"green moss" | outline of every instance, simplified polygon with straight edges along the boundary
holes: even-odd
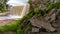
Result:
[[[60,7],[60,2],[56,2],[58,3],[51,4],[50,3],[47,7],[48,10],[54,9],[52,8]]]
[[[30,2],[31,2],[31,0],[27,1]]]
[[[40,8],[36,8],[34,9],[35,15],[35,16],[39,16],[37,17],[41,16],[41,9]]]
[[[39,9],[38,7],[34,9],[34,11],[35,13],[40,11],[40,7]]]

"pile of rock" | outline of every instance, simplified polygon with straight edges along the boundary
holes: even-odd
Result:
[[[47,13],[43,16],[39,17],[35,16],[32,17],[30,21],[33,27],[32,28],[32,32],[40,32],[38,31],[42,29],[41,28],[45,29],[47,32],[53,32],[58,30],[54,27],[59,27],[55,25],[58,25],[54,23],[56,23],[56,20],[57,16],[60,12],[60,9],[53,9]],[[56,10],[56,11],[55,12],[55,10]],[[59,22],[58,21],[58,23],[59,23]],[[54,24],[54,25],[53,26],[53,24]]]
[[[60,1],[60,0],[31,0],[30,4],[31,6],[31,10],[37,7],[41,9],[41,10],[45,12],[45,14],[44,15],[40,17],[34,16],[30,19],[30,21],[33,27],[32,28],[32,32],[38,32],[42,30],[40,29],[45,29],[45,33],[46,31],[52,33],[50,32],[55,32],[56,31],[60,32],[60,30],[57,30],[60,29],[60,25],[59,27],[60,21],[60,17],[59,19],[60,15],[60,8],[55,8],[51,10],[45,11],[44,11],[48,5],[49,4],[51,3],[52,4]],[[58,27],[59,28],[57,28],[57,27]],[[57,32],[57,34],[58,34],[58,33]]]

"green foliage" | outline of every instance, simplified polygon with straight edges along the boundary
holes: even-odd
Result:
[[[50,3],[47,7],[48,10],[54,9],[52,8],[60,7],[60,2],[56,2],[58,3],[51,4]]]
[[[40,8],[35,8],[34,11],[36,13],[40,11]]]
[[[0,31],[5,32],[10,31],[14,31],[18,34],[23,34],[23,32],[21,28],[20,21],[21,20],[16,20],[16,21],[9,25],[5,25],[7,26],[0,27]]]
[[[39,16],[37,17],[41,16],[41,13],[40,8],[36,8],[34,9],[35,15],[35,16]]]
[[[23,34],[23,32],[21,26],[18,26],[18,29],[16,31],[17,34]]]
[[[4,7],[3,4],[0,4],[0,12],[1,14],[4,10],[3,11]]]
[[[31,0],[27,1],[30,2],[31,2]]]
[[[2,0],[2,2],[0,2],[0,13],[6,12],[5,11],[5,9],[9,8],[8,7],[7,3],[6,5],[7,0]]]
[[[27,25],[26,27],[26,31],[27,30],[31,31],[31,25]]]
[[[11,30],[16,31],[19,25],[19,20],[16,21],[9,25],[3,26],[0,27],[0,31],[5,32]]]
[[[36,14],[34,15],[40,17],[42,15],[40,14]]]
[[[4,3],[5,5],[8,0],[4,0],[3,4]]]

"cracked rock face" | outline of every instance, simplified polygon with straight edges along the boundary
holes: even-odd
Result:
[[[39,32],[39,28],[32,27],[32,32]]]
[[[45,14],[43,14],[45,15],[40,17],[34,16],[30,19],[30,21],[32,25],[37,27],[40,28],[42,27],[48,31],[54,32],[56,30],[55,26],[56,27],[60,27],[57,25],[59,22],[56,24],[56,19],[60,12],[60,8],[55,8],[49,11]],[[57,18],[59,19],[59,17]],[[52,27],[53,25],[54,27]],[[59,20],[58,20],[58,21],[59,21]]]
[[[53,9],[49,11],[48,10],[46,14],[43,14],[45,15],[40,17],[34,16],[32,17],[30,21],[32,25],[37,27],[40,28],[42,27],[47,30],[53,32],[57,29],[53,27],[51,27],[53,26],[51,25],[56,26],[52,24],[54,24],[56,20],[57,15],[60,13],[60,9],[59,8],[55,8]],[[52,23],[51,24],[51,22],[52,22]]]
[[[35,26],[41,29],[42,27],[47,30],[49,31],[45,32],[46,33],[42,32],[45,34],[45,33],[49,34],[47,32],[50,32],[50,33],[51,34],[52,31],[53,32],[55,33],[53,34],[58,34],[59,33],[60,34],[59,31],[60,32],[60,7],[57,8],[54,8],[50,10],[47,11],[46,12],[43,16],[39,17],[33,16],[30,20],[30,21],[33,27],[34,26]],[[53,4],[57,2],[60,2],[60,0],[31,0],[30,5],[31,5],[31,9],[33,9],[37,7],[41,9],[41,11],[44,11],[45,12],[44,8],[45,10],[46,8],[48,5],[49,4],[51,4],[49,3]],[[54,31],[58,31],[58,32],[56,32]]]
[[[49,22],[44,20],[43,18],[39,20],[35,15],[33,18],[32,16],[32,19],[30,21],[32,25],[40,28],[42,27],[49,31],[53,31],[51,32],[55,31],[55,27],[54,29]]]

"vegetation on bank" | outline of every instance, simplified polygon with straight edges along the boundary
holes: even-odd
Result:
[[[0,13],[6,12],[8,9],[8,5],[6,4],[7,0],[0,0],[3,2],[0,2]]]

